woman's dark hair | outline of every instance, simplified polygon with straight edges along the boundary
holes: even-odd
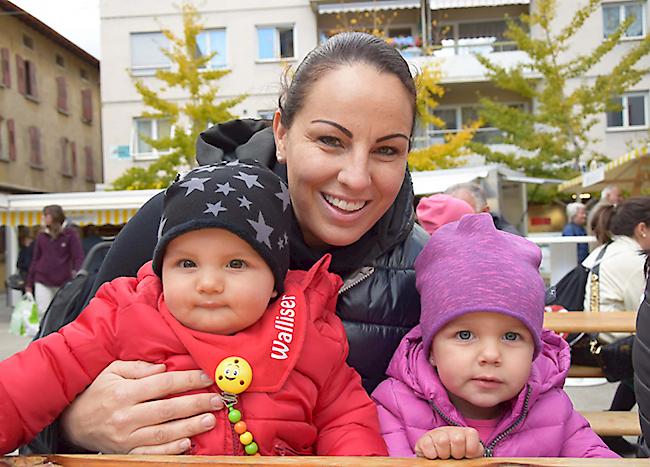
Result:
[[[599,235],[606,235],[606,240],[610,239],[611,235],[624,235],[629,237],[633,237],[635,227],[642,222],[650,227],[650,197],[644,196],[627,199],[617,205],[606,205],[600,208],[596,214],[597,224],[594,230],[598,238]]]
[[[362,63],[372,66],[382,73],[392,74],[398,78],[411,98],[411,103],[415,120],[416,98],[416,87],[407,63],[397,50],[381,39],[369,34],[357,32],[347,32],[335,35],[314,49],[305,57],[296,70],[294,76],[289,80],[289,70],[284,74],[278,107],[281,111],[281,122],[284,127],[290,128],[297,113],[301,110],[306,97],[314,83],[327,72],[345,65],[350,65]]]
[[[65,215],[63,210],[61,206],[57,205],[48,205],[43,208],[43,214],[48,214],[52,217],[53,225],[48,226],[53,237],[58,237],[62,229],[62,226],[65,221]]]

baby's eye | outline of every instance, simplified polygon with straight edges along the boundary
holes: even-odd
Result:
[[[328,146],[339,147],[341,146],[341,141],[337,138],[333,136],[322,136],[318,138],[320,142]]]
[[[242,269],[246,267],[246,262],[243,260],[237,259],[233,259],[235,260],[231,260],[228,264],[228,268],[235,269]]]
[[[515,341],[520,339],[520,334],[516,332],[506,332],[504,335],[504,339],[508,341]]]
[[[461,340],[469,340],[472,336],[472,335],[471,331],[466,330],[462,330],[456,333],[457,338]]]
[[[182,259],[184,260],[179,261],[179,266],[182,268],[191,268],[196,267],[196,263],[194,261],[186,259]]]

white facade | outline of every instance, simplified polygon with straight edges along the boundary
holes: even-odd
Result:
[[[391,19],[383,25],[385,33],[400,40],[402,35],[410,35],[413,40],[421,31],[419,1],[397,0],[354,1],[320,0],[205,0],[197,3],[204,29],[217,32],[212,41],[225,40],[224,53],[218,57],[232,73],[220,81],[219,97],[228,98],[245,93],[249,96],[233,111],[241,117],[268,116],[276,107],[281,75],[285,65],[295,65],[317,44],[319,39],[349,24],[351,19],[362,29],[370,29],[362,21],[371,21],[375,14]],[[180,14],[172,0],[145,0],[138,2],[123,0],[101,0],[102,72],[102,102],[104,177],[109,184],[129,167],[148,163],[157,156],[138,143],[136,128],[152,133],[169,131],[162,122],[153,126],[147,121],[135,122],[145,110],[129,76],[130,70],[140,73],[144,82],[154,87],[156,80],[145,72],[147,66],[156,66],[156,49],[145,45],[147,33],[157,33],[164,27],[179,33],[182,29]],[[437,110],[452,130],[474,115],[479,95],[496,97],[513,105],[534,109],[534,104],[515,94],[496,89],[486,78],[485,72],[471,52],[488,53],[493,61],[504,64],[526,61],[526,56],[504,40],[501,34],[505,15],[514,18],[534,7],[534,1],[518,0],[429,0],[432,11],[436,49],[433,57],[420,57],[418,48],[405,47],[404,54],[417,69],[430,61],[438,62],[443,72],[443,83],[447,90]],[[604,114],[592,131],[600,140],[595,149],[614,159],[648,134],[650,78],[644,77],[629,95],[623,97],[624,111],[607,119]],[[608,70],[625,49],[636,43],[649,30],[647,1],[612,2],[604,0],[603,6],[585,23],[568,54],[591,50],[603,40],[605,30],[615,22],[617,14],[623,17],[631,12],[642,12],[640,23],[635,23],[629,38],[583,79],[592,80],[596,75]],[[264,53],[277,53],[282,37],[286,38],[287,31],[293,31],[293,52],[290,58],[260,59],[260,41],[264,42]],[[558,1],[557,29],[562,28],[586,0]],[[422,130],[418,135],[442,139],[444,131]],[[491,129],[484,129],[478,136],[489,139]],[[184,96],[170,91],[169,98],[181,100]],[[650,60],[646,56],[639,66],[650,66]]]

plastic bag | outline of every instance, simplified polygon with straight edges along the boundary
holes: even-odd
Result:
[[[33,296],[31,293],[25,293],[22,297],[15,305],[12,312],[9,331],[17,335],[25,335],[31,337],[35,336],[38,332],[40,319],[37,306]]]

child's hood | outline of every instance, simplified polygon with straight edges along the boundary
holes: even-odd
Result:
[[[412,389],[419,397],[428,400],[433,400],[440,392],[441,384],[434,369],[428,359],[428,348],[426,351],[422,344],[422,334],[419,326],[415,326],[402,340],[391,361],[387,370],[387,375],[402,382]],[[542,335],[542,349],[539,355],[533,362],[529,383],[532,389],[532,397],[536,397],[554,387],[562,388],[570,365],[570,349],[565,340],[551,331],[543,330]]]

